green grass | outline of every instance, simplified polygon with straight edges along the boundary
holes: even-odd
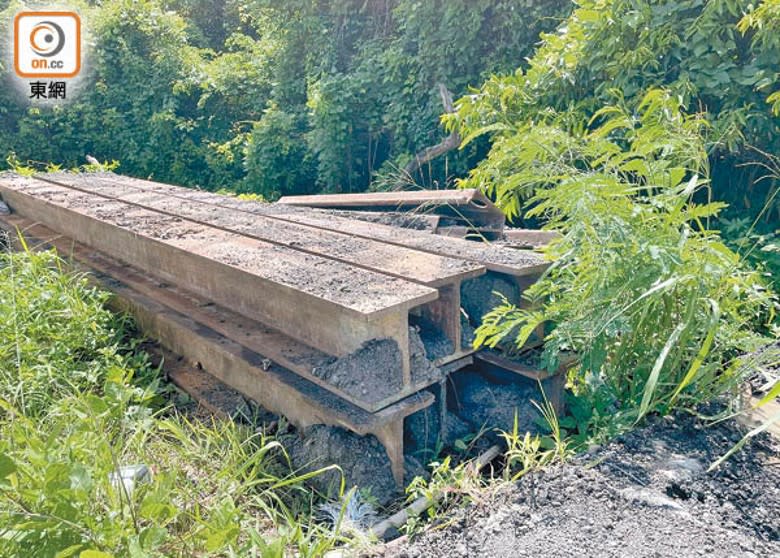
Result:
[[[148,358],[129,337],[131,322],[106,310],[107,294],[89,286],[84,277],[63,271],[61,261],[52,253],[27,252],[0,255],[0,523],[0,555],[5,557],[206,556],[280,556],[294,552],[302,556],[319,556],[336,545],[351,542],[316,524],[311,518],[318,501],[290,464],[282,445],[253,424],[188,416],[167,403],[166,389]],[[129,493],[111,482],[110,476],[120,465],[146,463],[153,471],[152,480]]]

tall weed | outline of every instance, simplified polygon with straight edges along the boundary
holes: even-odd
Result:
[[[525,293],[535,309],[522,309],[508,302],[486,315],[477,333],[477,342],[491,346],[506,342],[522,346],[538,325],[548,328],[543,362],[554,371],[563,352],[575,352],[580,360],[572,375],[576,390],[593,400],[593,422],[635,421],[651,411],[666,412],[735,392],[747,373],[733,359],[764,344],[777,304],[758,273],[748,268],[708,225],[725,205],[709,201],[707,156],[701,138],[702,118],[681,113],[679,101],[660,89],[648,93],[635,108],[621,103],[600,110],[590,123],[579,122],[568,114],[546,113],[535,122],[519,125],[517,133],[504,137],[494,152],[503,154],[493,165],[504,170],[501,180],[484,184],[501,199],[528,200],[527,216],[538,217],[562,236],[544,250],[552,265],[542,279]]]
[[[18,253],[0,252],[0,364],[0,397],[25,415],[36,416],[44,413],[52,403],[73,394],[99,389],[111,368],[123,368],[127,363],[123,350],[124,320],[105,309],[108,294],[89,287],[84,276],[63,273],[60,261],[53,252],[27,252]]]

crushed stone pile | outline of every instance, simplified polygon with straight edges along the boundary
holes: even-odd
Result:
[[[409,558],[485,556],[498,557],[534,556],[557,557],[586,556],[613,557],[691,557],[695,556],[744,557],[780,556],[780,443],[767,435],[759,436],[717,470],[708,473],[707,468],[744,435],[744,429],[731,422],[708,428],[689,415],[668,419],[656,419],[647,426],[630,433],[567,464],[525,476],[516,484],[509,484],[445,518],[446,526],[433,527],[410,543],[389,546],[388,556]]]

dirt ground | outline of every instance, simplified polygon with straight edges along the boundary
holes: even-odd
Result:
[[[565,465],[530,475],[513,484],[506,484],[471,505],[442,518],[416,539],[388,545],[385,555],[400,558],[454,556],[514,557],[519,556],[562,557],[583,556],[616,557],[651,557],[725,556],[757,557],[780,556],[780,443],[767,435],[760,436],[715,472],[707,472],[708,467],[742,437],[743,430],[732,423],[706,428],[691,416],[680,416],[675,419],[657,419],[648,426],[632,432]]]

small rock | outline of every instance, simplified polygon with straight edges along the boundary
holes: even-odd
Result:
[[[628,501],[635,502],[652,507],[665,508],[677,511],[684,511],[684,507],[673,500],[660,493],[644,488],[635,488],[629,487],[619,491],[620,495]]]

